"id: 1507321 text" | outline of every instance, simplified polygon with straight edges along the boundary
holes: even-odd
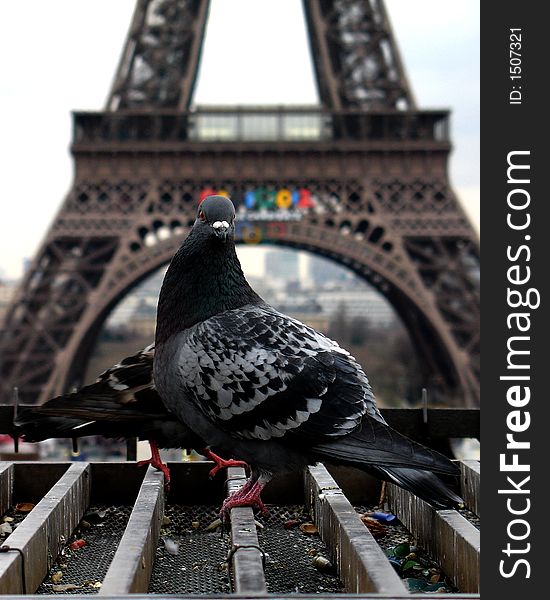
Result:
[[[513,105],[521,105],[523,96],[522,91],[522,85],[519,84],[522,82],[522,28],[509,28],[509,77],[513,84],[509,94],[509,103]]]

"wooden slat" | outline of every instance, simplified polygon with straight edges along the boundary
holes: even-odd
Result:
[[[162,522],[164,501],[164,478],[162,473],[149,466],[122,538],[103,582],[99,595],[111,595],[147,592],[155,556],[155,552]]]
[[[12,404],[0,404],[0,433],[10,435],[14,433],[14,427],[13,423],[14,415],[14,408]]]
[[[481,517],[480,489],[480,462],[476,460],[464,460],[459,463],[461,471],[461,493],[467,507],[478,516]]]
[[[318,465],[307,469],[305,479],[306,501],[313,510],[316,525],[324,542],[327,546],[347,591],[351,593],[366,593],[373,592],[398,596],[407,594],[405,587],[371,533],[361,521],[359,516],[324,466]]]
[[[430,439],[453,438],[473,438],[480,439],[480,409],[462,408],[430,408],[425,411],[421,408],[414,409],[408,408],[383,408],[381,412],[388,424],[402,433],[414,439],[426,441]]]
[[[126,461],[137,461],[137,446],[138,440],[135,436],[131,438],[127,438],[126,443]]]
[[[384,408],[380,411],[389,424],[408,436],[421,439],[434,438],[463,437],[480,439],[480,418],[479,409],[469,408],[431,408],[426,411],[427,418],[425,422],[423,408]],[[13,423],[13,405],[0,404],[0,433],[10,434],[14,432]],[[26,408],[25,404],[21,405],[20,409]]]
[[[480,532],[460,514],[453,510],[442,510],[438,511],[422,500],[407,491],[392,484],[387,485],[387,498],[391,509],[417,539],[419,545],[426,549],[433,559],[437,561],[445,573],[462,592],[479,593],[479,568]]]
[[[0,516],[6,512],[12,504],[14,477],[14,467],[12,463],[6,462],[0,462]]]
[[[0,554],[0,594],[33,593],[41,583],[66,540],[79,522],[89,504],[90,490],[90,469],[88,463],[74,463],[29,514],[13,533],[5,540],[4,545],[21,550],[24,556],[24,566],[19,552],[15,551]],[[25,579],[24,583],[22,579],[23,568]]]
[[[233,575],[234,592],[241,594],[249,594],[266,593],[266,585],[263,566],[263,555],[260,549],[254,517],[253,509],[248,507],[238,507],[232,509],[230,514],[232,547],[231,548],[231,560],[230,564]],[[241,488],[246,480],[245,470],[241,468],[231,467],[228,471],[228,495]]]

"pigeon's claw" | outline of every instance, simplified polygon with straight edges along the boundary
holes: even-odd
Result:
[[[168,492],[170,489],[170,472],[168,467],[161,459],[159,450],[157,444],[153,441],[149,440],[152,455],[150,459],[140,461],[136,464],[139,466],[151,465],[152,466],[163,473],[164,477],[164,481],[165,489]]]
[[[205,449],[201,451],[201,453],[216,464],[209,472],[209,477],[212,478],[221,470],[230,467],[240,467],[244,468],[248,472],[250,472],[250,467],[246,462],[232,459],[224,459],[217,455],[209,449]]]
[[[255,480],[249,479],[241,488],[229,496],[223,503],[220,514],[220,518],[223,523],[228,523],[231,509],[238,507],[249,507],[256,508],[261,514],[266,514],[268,510],[260,497],[260,495],[267,482],[261,480]]]
[[[212,478],[221,470],[231,467],[240,467],[244,468],[249,473],[250,467],[246,462],[232,459],[225,460],[220,458],[220,462],[217,462],[215,467],[209,471],[209,477]]]

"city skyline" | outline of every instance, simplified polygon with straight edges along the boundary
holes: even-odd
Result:
[[[266,301],[276,307],[284,306],[283,312],[291,314],[307,301],[316,301],[317,307],[315,311],[326,316],[328,320],[342,311],[350,318],[360,316],[376,325],[384,327],[395,321],[400,319],[391,305],[377,289],[345,267],[325,257],[320,257],[278,246],[268,246],[263,257],[263,269],[250,268],[246,259],[246,245],[238,250],[246,278]],[[153,273],[137,286],[115,306],[104,325],[104,329],[110,329],[131,324],[138,312],[142,318],[144,309],[151,321],[151,331],[154,331],[155,316],[158,296],[166,268],[162,267]],[[260,282],[266,272],[270,275]]]

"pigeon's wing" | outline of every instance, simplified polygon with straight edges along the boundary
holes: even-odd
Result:
[[[127,404],[139,401],[141,391],[154,392],[154,394],[144,394],[150,401],[154,401],[153,407],[157,405],[157,401],[162,404],[154,386],[153,375],[154,343],[118,363],[101,374],[93,385],[98,390],[102,389],[109,395],[116,398],[117,402],[121,404]]]
[[[242,309],[226,311],[201,323],[190,332],[180,350],[178,364],[180,383],[197,406],[223,430],[239,438],[264,440],[286,436],[287,440],[306,440],[318,442],[340,437],[357,428],[366,413],[381,421],[366,375],[356,361],[333,341],[298,321],[285,316],[265,305],[254,305]]]
[[[53,398],[42,405],[21,410],[15,423],[20,434],[29,442],[55,437],[80,437],[96,435],[113,438],[137,437],[154,441],[162,448],[203,447],[204,443],[171,413],[167,410],[154,386],[152,372],[154,348],[150,346],[135,354],[126,358],[100,375],[97,381],[74,392]]]

